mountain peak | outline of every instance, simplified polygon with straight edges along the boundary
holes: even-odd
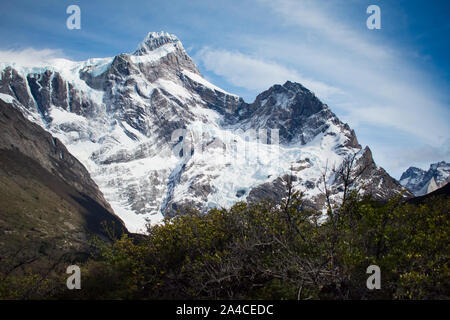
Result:
[[[404,186],[410,189],[416,196],[420,196],[428,193],[432,191],[437,188],[441,187],[448,183],[450,178],[450,164],[445,161],[441,161],[436,163],[432,163],[428,171],[423,170],[419,168],[413,167],[408,168],[401,176],[400,183]]]
[[[404,180],[405,179],[413,176],[417,176],[424,175],[425,173],[425,171],[419,168],[412,166],[411,166],[404,172],[402,174],[400,178],[400,180]]]
[[[167,33],[167,32],[162,31],[160,32],[149,32],[142,42],[138,46],[137,50],[134,53],[134,55],[144,55],[161,47],[167,44],[173,44],[181,48],[182,48],[181,42],[179,40],[176,35]]]
[[[310,91],[302,85],[300,83],[294,82],[288,80],[283,84],[275,84],[265,91],[262,93],[269,94],[276,94],[285,93],[291,92],[291,94],[297,94],[310,93]]]
[[[435,170],[439,168],[443,168],[450,167],[450,163],[448,163],[445,161],[439,161],[441,162],[433,163],[430,165],[430,170]]]
[[[283,87],[289,90],[302,91],[306,91],[311,92],[301,84],[297,82],[293,82],[288,80],[283,85]]]

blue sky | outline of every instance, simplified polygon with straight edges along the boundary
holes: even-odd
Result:
[[[208,80],[228,91],[242,96],[251,103],[257,94],[274,84],[290,80],[300,82],[313,91],[344,121],[354,128],[361,144],[370,146],[376,162],[398,178],[402,171],[411,165],[427,168],[431,162],[442,160],[450,161],[450,53],[450,1],[401,0],[393,1],[337,0],[333,1],[301,0],[209,1],[205,0],[175,1],[46,1],[2,0],[0,15],[0,59],[32,53],[35,60],[42,56],[61,56],[76,60],[113,56],[123,52],[133,52],[149,31],[165,31],[176,34]],[[75,3],[81,7],[81,30],[67,30],[66,25],[66,7]],[[366,8],[373,3],[381,8],[381,30],[369,30],[366,26]]]

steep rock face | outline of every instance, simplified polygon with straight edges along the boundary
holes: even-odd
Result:
[[[0,189],[2,208],[0,212],[0,250],[3,256],[7,256],[19,248],[37,252],[49,247],[61,252],[71,249],[79,250],[88,246],[86,241],[92,234],[106,239],[108,235],[102,224],[106,223],[117,236],[126,230],[122,220],[116,216],[85,168],[66,148],[59,139],[53,137],[38,125],[24,118],[18,110],[0,100]]]
[[[200,210],[220,206],[227,207],[240,200],[257,200],[270,194],[279,200],[280,178],[294,171],[297,180],[296,187],[317,207],[321,206],[321,173],[325,167],[339,167],[345,158],[356,153],[358,161],[370,161],[370,171],[361,179],[361,183],[380,185],[376,192],[381,198],[402,192],[403,188],[373,163],[370,153],[361,149],[353,130],[343,123],[311,92],[300,84],[288,81],[282,85],[275,85],[259,95],[252,104],[215,86],[204,79],[176,36],[161,32],[149,34],[133,53],[114,57],[75,62],[60,59],[38,71],[12,65],[4,64],[0,82],[0,97],[9,100],[31,120],[39,124],[61,140],[76,157],[84,164],[112,207],[132,231],[142,231],[146,222],[159,221],[163,215],[173,216],[182,212],[184,206],[196,207]],[[10,89],[13,79],[24,86],[21,95]],[[329,181],[338,196],[340,191],[331,175]]]
[[[442,161],[437,163],[431,164],[429,170],[427,171],[414,167],[409,168],[401,175],[400,182],[403,186],[407,188],[413,192],[415,196],[419,196],[427,194],[433,191],[446,185],[450,180],[450,163],[444,162],[446,161]]]
[[[19,103],[29,109],[34,106],[33,99],[32,99],[29,91],[29,87],[26,80],[22,76],[18,74],[16,70],[10,67],[6,67],[2,72],[2,76],[0,80],[0,93],[6,94],[15,97]]]
[[[333,124],[337,125],[342,127],[342,131],[348,136],[347,146],[355,148],[360,148],[354,133],[348,126],[340,122],[334,114],[310,91],[300,84],[288,81],[283,85],[275,85],[257,96],[254,102],[250,105],[244,103],[240,104],[234,114],[236,115],[236,122],[240,122],[244,128],[252,128],[257,130],[261,128],[272,129],[279,129],[280,143],[287,144],[299,142],[304,145],[309,142],[320,133],[326,131],[328,127],[327,120],[331,120]]]

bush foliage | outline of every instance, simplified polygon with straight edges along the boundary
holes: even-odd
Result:
[[[419,205],[408,204],[397,198],[383,204],[358,196],[356,192],[349,192],[342,204],[329,209],[325,219],[322,213],[305,209],[300,193],[292,193],[280,203],[263,201],[255,204],[237,203],[229,209],[212,209],[207,214],[191,211],[166,221],[162,225],[149,226],[147,235],[136,238],[126,235],[112,242],[95,241],[91,258],[82,264],[82,289],[70,291],[65,288],[66,275],[43,279],[39,276],[28,273],[24,276],[3,275],[0,284],[0,298],[123,299],[448,299],[450,290],[449,253],[449,223],[450,201],[448,197],[432,198]],[[381,290],[368,290],[366,286],[367,275],[366,270],[369,265],[378,265],[381,270]],[[35,289],[33,295],[24,296],[22,291],[34,285]]]

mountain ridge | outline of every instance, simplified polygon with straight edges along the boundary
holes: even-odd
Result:
[[[399,182],[405,187],[412,191],[416,196],[420,196],[425,195],[438,189],[444,186],[450,182],[450,164],[445,161],[441,161],[439,162],[430,164],[429,170],[425,170],[415,167],[409,167],[401,176]]]
[[[337,118],[335,114],[310,91],[300,84],[288,81],[281,85],[275,85],[258,95],[253,103],[247,103],[241,98],[216,87],[203,78],[192,59],[188,56],[177,37],[165,33],[149,33],[134,53],[57,65],[30,73],[28,69],[17,69],[4,64],[0,81],[0,94],[11,102],[28,117],[62,140],[87,168],[113,208],[132,231],[142,231],[147,222],[157,223],[164,216],[175,216],[186,206],[193,207],[202,211],[212,207],[228,207],[237,201],[246,200],[252,191],[263,185],[272,190],[278,190],[277,180],[287,174],[295,175],[298,182],[297,186],[314,207],[320,208],[323,204],[320,190],[321,174],[325,168],[339,168],[346,157],[357,154],[357,163],[369,163],[370,170],[359,183],[379,186],[368,191],[376,198],[388,198],[406,191],[373,161],[370,149],[363,149],[351,128]],[[333,195],[337,199],[341,191],[338,183],[331,174],[328,181],[333,187]],[[258,199],[258,192],[253,192],[251,199]]]

